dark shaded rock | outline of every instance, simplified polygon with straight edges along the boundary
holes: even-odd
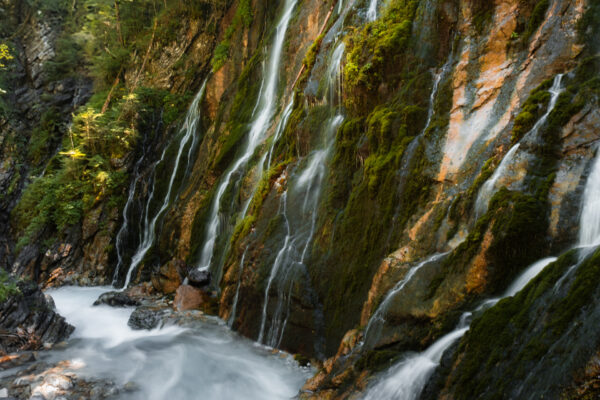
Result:
[[[163,325],[166,318],[173,313],[171,309],[167,308],[161,308],[153,306],[145,307],[143,306],[136,309],[131,315],[128,322],[129,327],[136,330],[149,330],[157,328]]]
[[[20,350],[36,350],[45,345],[58,343],[68,338],[75,328],[66,322],[64,318],[55,312],[53,305],[35,283],[29,282],[16,282],[20,293],[9,297],[6,301],[0,304],[0,353],[10,353]]]
[[[94,303],[94,306],[103,305],[108,305],[114,307],[125,307],[140,306],[141,302],[138,300],[131,297],[125,292],[115,292],[103,293]]]
[[[197,287],[205,287],[209,285],[211,281],[211,275],[210,271],[196,269],[192,269],[192,270],[188,272],[188,280],[191,285]]]

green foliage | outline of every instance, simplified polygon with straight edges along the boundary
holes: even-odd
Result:
[[[114,159],[121,159],[131,152],[138,139],[137,124],[155,110],[163,110],[163,122],[170,124],[181,114],[186,105],[187,96],[177,96],[165,91],[142,88],[131,95],[124,95],[114,101],[114,105],[104,114],[100,113],[102,93],[90,100],[87,107],[83,108],[74,116],[72,127],[63,143],[63,150],[49,166],[44,176],[33,180],[25,190],[19,202],[12,213],[12,224],[21,235],[16,248],[20,249],[34,239],[45,229],[59,233],[80,222],[85,213],[95,207],[99,202],[106,201],[113,206],[117,205],[122,197],[127,180],[126,172],[113,166],[110,161]],[[33,162],[40,159],[46,151],[48,138],[55,137],[58,130],[51,110],[42,117],[40,125],[33,135],[29,155]]]
[[[20,292],[18,288],[14,279],[10,277],[8,273],[3,269],[0,268],[0,304],[4,302],[11,296],[19,294]]]
[[[234,34],[238,29],[251,27],[250,26],[253,20],[253,17],[251,0],[239,0],[235,15],[231,24],[226,30],[222,40],[215,49],[211,63],[212,70],[215,72],[222,68],[229,57],[229,53],[231,44],[230,43]]]

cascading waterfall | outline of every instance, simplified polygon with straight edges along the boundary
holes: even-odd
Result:
[[[282,51],[286,34],[297,0],[286,0],[283,13],[276,28],[275,39],[271,49],[270,58],[267,68],[263,76],[262,89],[258,100],[256,118],[252,122],[245,149],[226,174],[217,190],[205,236],[205,241],[200,258],[198,269],[207,270],[211,267],[221,224],[220,214],[221,204],[225,193],[229,187],[233,176],[241,172],[246,166],[258,147],[264,140],[275,111],[277,100],[277,92]]]
[[[313,152],[305,169],[299,174],[290,176],[287,189],[280,198],[280,214],[283,218],[286,231],[286,235],[274,261],[264,294],[261,324],[258,341],[276,348],[281,342],[289,314],[289,308],[294,277],[305,267],[305,262],[311,242],[315,232],[322,184],[326,174],[326,163],[331,153],[335,133],[343,121],[343,117],[339,115],[331,118],[326,129],[326,135],[329,139],[325,148]],[[273,288],[277,291],[276,304],[270,319],[271,324],[267,332],[269,293]]]
[[[163,162],[164,162],[168,146],[164,149],[160,159],[155,165],[154,170],[154,181],[152,190],[147,201],[144,215],[142,240],[132,258],[130,266],[128,270],[123,288],[127,288],[131,280],[132,275],[142,261],[148,251],[155,242],[156,234],[156,227],[159,220],[170,204],[173,188],[185,148],[190,145],[188,149],[186,171],[190,167],[192,147],[197,141],[196,136],[201,115],[199,105],[203,97],[206,85],[205,81],[189,108],[183,125],[181,129],[181,137],[174,165],[171,174],[166,195],[158,211],[150,219],[150,206],[154,199],[157,184],[156,167]]]
[[[335,143],[335,134],[343,121],[343,116],[336,113],[336,97],[341,99],[341,78],[340,69],[345,46],[342,42],[335,47],[331,55],[327,71],[327,96],[333,115],[326,124],[323,134],[324,146],[310,155],[305,168],[298,173],[292,174],[288,181],[288,188],[282,195],[280,199],[280,214],[283,218],[286,232],[282,245],[277,254],[268,279],[264,296],[261,324],[258,338],[258,342],[274,347],[279,346],[283,337],[289,314],[294,277],[305,268],[305,261],[315,232],[321,191],[326,172],[326,164]],[[269,299],[269,293],[274,288],[277,292],[275,307],[270,317],[271,325],[267,331],[267,326]]]
[[[475,214],[477,219],[485,214],[487,210],[489,201],[495,192],[497,183],[506,173],[508,169],[509,169],[520,146],[520,143],[516,143],[509,151],[502,160],[500,164],[489,179],[483,184],[478,194],[475,205]]]
[[[520,143],[516,143],[508,152],[492,176],[482,186],[478,194],[475,205],[475,210],[476,218],[481,217],[487,210],[490,201],[493,196],[502,185],[498,183],[505,174],[511,167],[520,145]],[[554,109],[562,90],[561,86],[562,82],[563,74],[558,74],[554,79],[552,87],[548,90],[551,96],[547,110],[543,116],[539,119],[527,135],[536,135]]]
[[[596,149],[598,154],[594,163],[586,184],[583,199],[583,207],[581,215],[580,223],[579,242],[578,246],[588,248],[600,245],[600,149]]]
[[[125,251],[124,247],[125,245],[124,240],[129,231],[130,227],[129,216],[131,212],[135,198],[135,194],[138,188],[138,183],[141,179],[140,173],[140,169],[145,159],[147,151],[146,144],[144,142],[141,156],[136,163],[134,167],[133,174],[134,177],[129,189],[127,201],[123,210],[122,216],[123,218],[123,222],[116,236],[115,244],[117,255],[117,265],[113,277],[113,285],[117,285],[119,274],[124,263]]]
[[[364,343],[374,343],[379,339],[385,320],[385,315],[389,308],[394,298],[402,292],[404,288],[412,279],[419,270],[426,265],[437,261],[449,253],[443,253],[441,254],[436,254],[426,259],[410,269],[405,275],[387,294],[384,299],[370,318],[364,333]]]
[[[378,4],[378,0],[370,0],[369,6],[367,12],[367,19],[369,22],[374,21],[376,20],[378,16],[377,11]]]
[[[389,371],[386,377],[375,384],[365,395],[366,400],[402,398],[404,400],[410,400],[418,398],[433,372],[437,367],[445,351],[464,335],[468,331],[472,315],[471,311],[462,315],[458,325],[455,330],[442,337],[422,353],[408,356]],[[503,298],[513,296],[521,290],[548,265],[556,260],[556,258],[545,258],[531,265],[513,282],[501,298],[496,298],[485,301],[475,310],[480,312],[494,305]],[[478,199],[480,213],[488,203],[496,184],[500,177],[508,167],[519,147],[518,143],[509,152],[505,158],[509,159],[498,167],[499,172],[490,178],[490,184],[486,188],[481,190]],[[527,135],[536,134],[542,126],[554,108],[561,92],[561,83],[563,75],[559,74],[555,77],[552,88],[550,89],[551,99],[546,112],[534,126]],[[600,166],[598,172],[598,189],[600,192]],[[589,204],[585,200],[584,209]],[[401,286],[401,281],[395,289]],[[600,227],[597,226],[598,232],[600,232]],[[388,300],[389,294],[384,301]],[[588,187],[593,184],[588,183]]]
[[[449,348],[468,331],[472,317],[472,312],[466,312],[461,317],[458,326],[451,332],[439,339],[423,352],[408,356],[393,367],[384,378],[374,385],[364,396],[364,400],[391,400],[395,399],[410,400],[417,400],[434,371],[439,365],[444,352]],[[494,305],[502,298],[513,296],[521,290],[547,266],[556,260],[556,258],[546,258],[531,265],[515,280],[501,298],[488,300],[475,310],[481,311]]]

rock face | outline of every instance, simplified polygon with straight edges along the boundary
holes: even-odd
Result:
[[[31,277],[47,285],[142,282],[145,293],[109,293],[98,302],[118,306],[138,306],[129,323],[135,328],[150,329],[187,310],[217,314],[244,336],[323,362],[322,368],[306,386],[302,398],[352,398],[368,388],[377,375],[410,352],[420,352],[454,329],[463,313],[503,293],[527,266],[550,255],[563,255],[527,290],[475,316],[470,332],[447,351],[422,396],[442,399],[558,397],[563,393],[586,392],[585,381],[592,382],[597,344],[598,259],[593,252],[577,260],[567,251],[577,243],[583,199],[600,142],[599,36],[600,4],[591,0],[503,0],[275,1],[216,0],[197,2],[166,2],[158,24],[139,22],[146,38],[153,38],[144,58],[136,48],[126,66],[108,84],[129,95],[107,103],[102,118],[112,115],[111,107],[143,104],[114,119],[122,140],[134,130],[138,135],[121,155],[107,159],[121,200],[87,196],[79,223],[21,225],[8,217],[35,168],[50,165],[51,155],[67,137],[64,128],[37,162],[23,158],[8,138],[27,136],[42,122],[35,110],[55,106],[66,128],[71,112],[89,98],[89,81],[63,79],[52,83],[42,67],[56,57],[60,20],[26,19],[27,34],[19,33],[14,99],[18,111],[14,120],[0,120],[1,141],[0,187],[7,195],[0,198],[0,257],[16,274]],[[0,0],[1,9],[20,21],[27,15],[17,1]],[[169,298],[160,304],[143,301],[151,289]],[[120,132],[118,122],[126,114],[138,116]],[[184,92],[199,94],[187,114],[183,111],[191,99]],[[257,138],[259,143],[246,155],[246,146]],[[92,157],[85,174],[93,175]],[[103,174],[93,186],[102,187]],[[568,382],[575,372],[581,380]]]
[[[45,296],[35,283],[27,282],[19,282],[17,286],[20,293],[9,297],[6,301],[0,304],[0,352],[5,354],[20,350],[35,350],[47,345],[51,345],[66,340],[74,330],[74,327],[67,323],[64,318],[55,312],[53,302]]]

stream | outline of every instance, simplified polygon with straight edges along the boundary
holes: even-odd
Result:
[[[68,359],[77,370],[73,371],[81,378],[103,379],[110,380],[120,386],[136,387],[133,391],[120,392],[116,398],[131,399],[288,399],[296,396],[301,386],[312,373],[308,368],[300,368],[290,355],[272,351],[230,331],[223,322],[211,316],[191,328],[168,326],[150,331],[136,331],[128,327],[127,322],[134,308],[115,308],[107,306],[92,306],[93,302],[103,293],[112,289],[108,287],[64,287],[46,292],[54,298],[57,309],[76,329],[65,348],[44,353],[44,361],[51,363]]]

